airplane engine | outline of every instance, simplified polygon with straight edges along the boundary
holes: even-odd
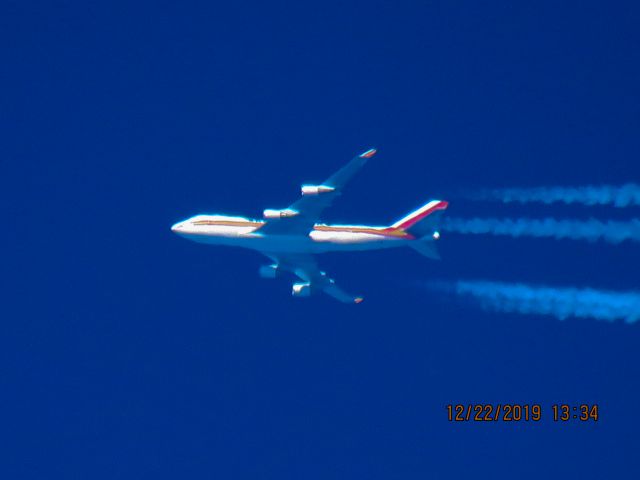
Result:
[[[302,195],[316,195],[321,193],[325,193],[332,192],[336,188],[323,185],[303,185],[301,188]]]
[[[312,292],[310,283],[295,283],[292,287],[292,295],[296,297],[308,297],[310,296]]]
[[[292,209],[284,209],[280,210],[272,209],[265,209],[263,212],[263,217],[267,219],[281,218],[294,217],[300,213]]]
[[[269,279],[273,279],[281,277],[282,275],[281,269],[277,265],[273,264],[271,265],[264,265],[259,268],[259,274],[261,278]]]

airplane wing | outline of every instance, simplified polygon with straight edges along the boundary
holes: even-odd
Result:
[[[274,218],[267,218],[264,226],[260,228],[260,233],[285,235],[302,234],[307,234],[317,222],[322,211],[330,205],[336,197],[340,195],[348,182],[366,163],[376,153],[376,149],[371,149],[353,158],[347,165],[346,165],[319,185],[302,185],[302,197],[285,210],[278,211],[274,209]]]
[[[344,303],[360,303],[363,299],[362,297],[349,294],[336,285],[335,281],[326,275],[327,274],[319,269],[315,260],[311,255],[301,254],[277,254],[265,253],[278,267],[284,271],[292,273],[306,283],[305,287],[311,290],[308,292],[321,291]]]

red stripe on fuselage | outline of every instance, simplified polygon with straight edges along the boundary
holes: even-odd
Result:
[[[326,225],[314,225],[314,231],[338,232],[353,233],[360,233],[378,235],[393,238],[399,238],[412,239],[415,238],[403,230],[384,228],[386,229],[377,229],[369,227],[342,227]]]
[[[363,226],[361,227],[335,226],[320,224],[316,224],[313,228],[314,231],[336,232],[349,233],[360,233],[376,235],[392,238],[415,239],[412,235],[400,229],[387,228],[381,229]],[[228,220],[201,220],[194,222],[194,225],[221,226],[249,227],[251,226],[256,227],[253,232],[257,231],[267,223],[265,222],[248,220],[244,221]]]

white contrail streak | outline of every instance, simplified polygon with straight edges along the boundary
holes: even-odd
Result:
[[[484,281],[456,281],[454,282],[430,282],[426,284],[431,289],[454,293],[460,296],[469,296],[479,301],[482,307],[492,311],[550,315],[562,320],[569,317],[590,318],[607,321],[624,320],[628,323],[636,322],[640,317],[640,292],[624,292],[604,291],[587,288],[562,288]]]
[[[465,219],[457,218],[444,218],[442,224],[442,230],[466,234],[487,234],[516,237],[526,236],[531,237],[543,237],[559,239],[567,239],[592,241],[603,240],[610,243],[616,244],[626,240],[640,241],[640,219],[634,219],[627,221],[601,221],[593,219],[587,220],[559,220],[551,218],[539,219],[524,218],[510,219],[482,218]]]
[[[515,202],[522,203],[543,203],[548,204],[561,202],[567,204],[577,203],[587,205],[612,205],[617,207],[640,206],[640,185],[631,183],[618,186],[609,185],[595,186],[567,187],[510,188],[485,190],[471,197],[480,200],[495,200],[507,203]]]

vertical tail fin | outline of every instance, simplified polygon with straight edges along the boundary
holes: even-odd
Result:
[[[437,232],[438,225],[440,216],[448,206],[448,201],[433,200],[418,209],[410,213],[393,224],[390,228],[396,230],[402,230],[407,232],[416,237],[422,237],[426,235],[432,235]]]
[[[438,229],[440,218],[444,211],[449,206],[447,201],[433,200],[418,209],[410,213],[393,224],[388,230],[406,232],[417,239],[408,244],[424,256],[434,259],[440,259],[434,243],[440,236]]]

